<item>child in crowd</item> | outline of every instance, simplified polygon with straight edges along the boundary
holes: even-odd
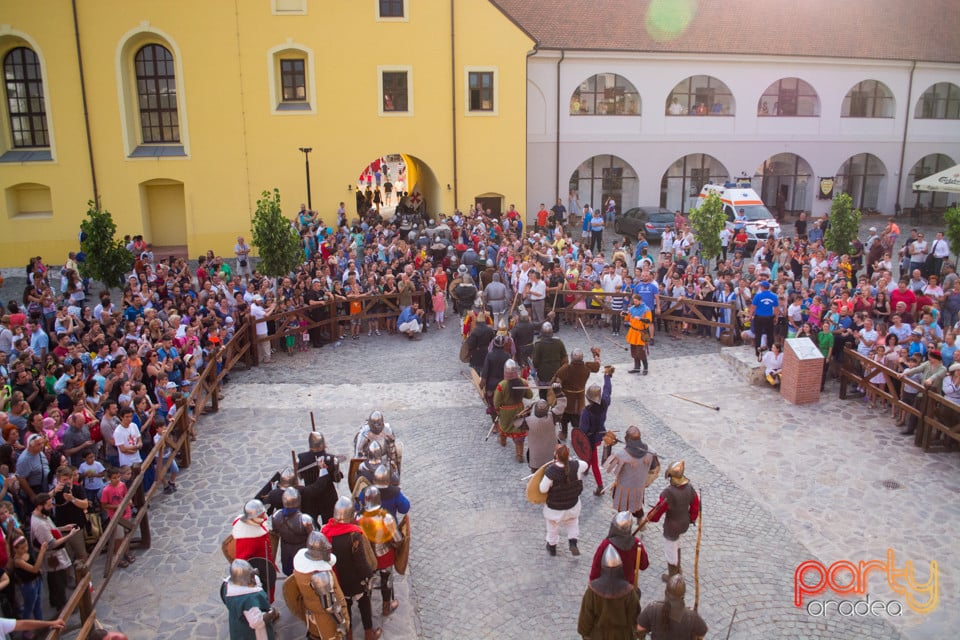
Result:
[[[106,470],[102,463],[96,460],[95,452],[92,448],[87,450],[83,461],[79,466],[78,471],[80,476],[83,480],[83,485],[87,498],[91,503],[96,511],[100,511],[100,494],[105,484],[104,479]]]
[[[102,489],[101,499],[103,506],[106,511],[108,522],[117,516],[118,508],[127,494],[127,487],[121,480],[121,469],[111,468],[107,473],[109,484]],[[110,542],[110,553],[112,559],[118,555],[120,544],[126,530],[132,529],[132,525],[129,521],[133,513],[129,504],[119,517],[120,526],[116,527],[114,537]],[[125,568],[135,561],[135,557],[127,551],[119,562],[119,567]]]

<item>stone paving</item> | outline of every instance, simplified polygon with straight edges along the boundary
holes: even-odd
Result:
[[[201,418],[194,465],[182,475],[177,495],[161,497],[151,511],[155,546],[114,578],[97,609],[101,618],[136,638],[226,638],[226,618],[216,590],[227,569],[218,546],[243,503],[273,471],[289,463],[290,450],[304,448],[311,409],[333,452],[346,452],[358,426],[372,408],[381,408],[405,445],[404,491],[412,501],[413,550],[409,575],[396,581],[402,607],[384,623],[384,638],[576,638],[576,618],[593,550],[605,534],[613,512],[607,498],[594,498],[589,475],[582,501],[580,558],[573,558],[562,544],[556,559],[544,553],[541,509],[525,502],[523,477],[529,471],[494,439],[483,441],[489,425],[477,396],[460,374],[455,333],[448,327],[414,343],[392,336],[366,338],[292,357],[277,353],[273,364],[232,375],[219,413]],[[650,377],[628,376],[622,353],[591,330],[607,361],[617,365],[608,427],[642,426],[645,439],[667,461],[681,456],[704,501],[700,610],[716,636],[725,635],[734,607],[738,607],[730,638],[940,638],[957,625],[957,556],[947,535],[960,521],[957,493],[958,456],[921,453],[896,433],[889,419],[858,401],[837,401],[835,384],[817,407],[793,407],[769,389],[749,386],[734,377],[712,340],[692,338],[655,345]],[[794,568],[803,560],[880,559],[888,546],[916,563],[922,580],[927,559],[940,561],[940,606],[926,618],[909,612],[900,618],[813,617],[792,605]],[[644,535],[652,565],[640,579],[645,603],[661,595],[664,564],[659,524],[650,526]],[[683,538],[683,555],[692,605],[695,530]],[[302,638],[302,624],[285,615],[278,628],[278,638]],[[720,404],[719,413],[669,397],[672,392]],[[561,336],[571,348],[588,346],[583,334],[564,327]],[[894,598],[876,576],[870,580],[870,598]],[[889,491],[878,484],[895,478],[904,488]],[[664,481],[653,484],[647,502],[653,502]],[[375,590],[375,619],[379,620],[379,594]]]

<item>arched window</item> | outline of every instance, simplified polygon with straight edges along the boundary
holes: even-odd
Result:
[[[915,112],[915,118],[922,119],[960,119],[960,87],[952,83],[944,82],[934,84],[923,93],[917,104]]]
[[[662,176],[661,185],[660,206],[675,211],[687,212],[696,205],[699,193],[706,183],[723,184],[730,174],[722,163],[711,155],[705,154],[690,154],[676,160]]]
[[[735,114],[735,105],[733,95],[727,86],[720,80],[711,76],[703,75],[689,76],[674,87],[667,99],[666,112],[667,116],[684,115],[699,115],[730,116]]]
[[[168,49],[158,44],[147,44],[138,50],[134,58],[138,104],[140,119],[142,142],[146,144],[165,143],[179,143],[180,137],[177,102],[176,76],[173,57]]]
[[[570,115],[640,115],[640,99],[636,88],[625,78],[616,74],[608,73],[602,73],[589,78],[579,85],[571,97]]]
[[[13,148],[25,148],[49,147],[49,141],[40,63],[35,52],[26,47],[16,47],[6,54],[3,64],[7,103]]]
[[[874,80],[865,80],[854,85],[846,95],[842,104],[841,116],[859,118],[894,118],[894,98],[892,92],[884,83]]]
[[[877,209],[883,184],[886,178],[886,170],[882,161],[874,155],[867,153],[862,153],[850,157],[840,168],[837,174],[837,189],[850,195],[853,200],[853,207],[861,209]]]
[[[761,197],[764,203],[781,218],[780,212],[787,212],[809,210],[812,202],[812,190],[808,188],[812,184],[813,174],[810,164],[801,156],[791,153],[781,153],[768,158],[757,170],[752,182],[754,189]]]
[[[794,116],[815,117],[820,115],[819,97],[810,84],[796,77],[779,79],[769,86],[762,95],[758,104],[758,116],[764,117],[771,116]]]
[[[572,174],[569,181],[569,189],[578,191],[581,205],[589,204],[595,208],[602,208],[605,201],[611,197],[616,201],[619,212],[637,205],[639,194],[639,184],[636,172],[630,164],[618,156],[608,155],[598,155],[585,160]]]
[[[905,185],[902,200],[905,204],[912,202],[915,209],[922,205],[935,209],[945,209],[949,203],[951,195],[945,192],[924,192],[918,191],[912,192],[912,185],[917,181],[950,168],[956,164],[952,158],[943,154],[930,154],[922,158],[914,164],[909,173]]]

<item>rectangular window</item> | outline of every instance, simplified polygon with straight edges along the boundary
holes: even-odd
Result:
[[[405,0],[378,0],[380,18],[405,18]]]
[[[494,111],[494,72],[470,72],[468,77],[469,85],[469,111]]]
[[[408,83],[408,73],[405,71],[384,71],[382,74],[382,111],[386,113],[405,112],[409,112],[408,97],[409,92]]]
[[[272,0],[272,11],[273,15],[307,15],[307,0]]]
[[[281,98],[283,102],[302,101],[306,101],[305,66],[305,61],[302,59],[281,59],[280,64],[282,93]]]

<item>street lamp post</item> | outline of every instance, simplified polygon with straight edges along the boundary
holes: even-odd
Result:
[[[309,211],[312,211],[311,189],[310,181],[309,158],[309,154],[312,150],[312,148],[306,147],[300,147],[299,151],[305,154],[306,187],[307,193],[307,207]]]

